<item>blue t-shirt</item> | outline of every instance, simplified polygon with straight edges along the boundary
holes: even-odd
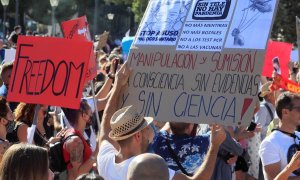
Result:
[[[177,156],[179,161],[184,168],[189,174],[193,174],[200,166],[203,162],[206,156],[210,142],[210,136],[209,134],[193,137],[186,135],[177,135],[169,134],[165,131],[160,131],[155,137],[152,146],[154,152],[164,158],[167,163],[169,168],[176,171],[180,171],[168,148],[166,138],[168,138],[171,146],[173,150]]]
[[[7,93],[7,89],[5,85],[3,84],[0,88],[0,95],[1,97],[5,97],[6,99]]]

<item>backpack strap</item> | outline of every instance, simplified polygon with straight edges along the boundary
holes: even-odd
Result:
[[[81,139],[78,135],[74,133],[75,134],[71,134],[65,137],[63,137],[61,141],[62,145],[64,147],[65,141],[66,142],[67,141],[72,137],[77,136]],[[70,158],[66,163],[65,161],[66,165],[70,164]],[[64,152],[64,148],[63,149]]]
[[[267,109],[269,113],[269,114],[271,117],[271,122],[274,118],[274,114],[271,109],[269,105],[265,102],[264,105]]]
[[[186,175],[191,176],[191,174],[189,174],[181,164],[178,158],[178,157],[172,148],[169,141],[168,137],[165,138],[167,146],[172,158],[176,163],[178,167],[181,171],[183,173]]]

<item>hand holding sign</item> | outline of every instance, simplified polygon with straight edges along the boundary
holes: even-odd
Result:
[[[127,84],[128,80],[129,77],[132,72],[132,68],[130,68],[127,62],[118,70],[118,72],[116,74],[116,84],[115,82],[116,86],[124,87],[122,86],[125,86]]]
[[[211,135],[210,140],[213,146],[219,147],[223,142],[226,138],[226,134],[224,128],[222,126],[215,124],[214,123],[211,127]]]

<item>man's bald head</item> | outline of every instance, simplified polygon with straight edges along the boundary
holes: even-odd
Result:
[[[169,178],[169,173],[168,168],[163,158],[155,154],[145,153],[135,157],[132,161],[129,166],[127,177],[128,180],[136,180],[141,179],[145,180],[149,179],[154,180],[168,180]]]

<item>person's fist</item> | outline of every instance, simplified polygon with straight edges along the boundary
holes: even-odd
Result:
[[[115,78],[116,77],[115,83],[117,87],[118,86],[122,87],[126,85],[130,75],[132,71],[132,68],[130,68],[127,62],[126,63],[122,65],[122,66],[118,71],[116,74]]]
[[[299,167],[300,169],[300,151],[297,151],[293,156],[290,162],[289,161],[288,168],[292,171],[294,171],[298,169]]]
[[[224,141],[226,137],[226,134],[224,128],[222,126],[215,124],[213,125],[211,125],[211,133],[210,140],[212,145],[216,146],[220,146]]]

